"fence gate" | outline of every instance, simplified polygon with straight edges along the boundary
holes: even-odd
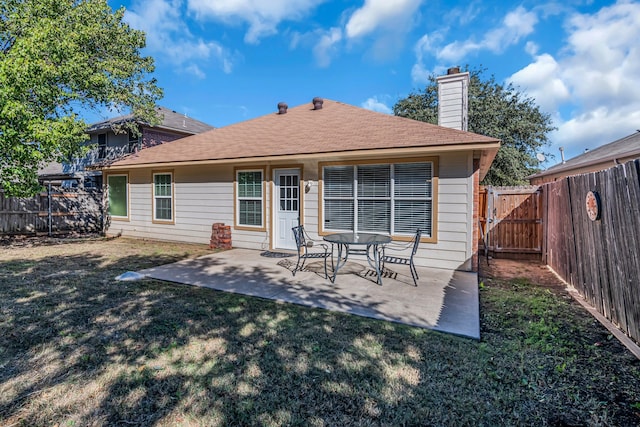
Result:
[[[537,186],[524,186],[520,187],[487,187],[480,194],[480,212],[485,216],[480,218],[480,228],[483,233],[487,248],[495,257],[523,256],[521,255],[541,256],[543,247],[542,188]]]

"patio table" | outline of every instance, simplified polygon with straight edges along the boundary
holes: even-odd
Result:
[[[377,284],[382,285],[382,277],[380,263],[379,246],[391,242],[391,236],[375,233],[357,233],[349,232],[347,233],[336,233],[327,235],[322,238],[332,244],[332,259],[333,257],[333,244],[337,245],[337,260],[334,266],[333,276],[331,278],[332,283],[335,283],[336,276],[339,269],[346,264],[349,254],[359,254],[366,255],[368,264],[376,271],[377,277]]]

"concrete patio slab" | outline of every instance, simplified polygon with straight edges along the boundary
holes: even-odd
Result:
[[[392,270],[385,271],[382,286],[376,284],[375,273],[365,267],[366,261],[355,260],[339,270],[335,285],[323,277],[322,262],[308,263],[304,270],[292,275],[297,257],[284,258],[261,256],[260,250],[234,249],[140,271],[143,275],[155,279],[191,285],[347,313],[411,325],[478,339],[480,338],[479,321],[478,279],[476,273],[438,269],[417,268],[420,278],[418,287],[414,287],[408,268],[404,271],[402,266],[393,266]]]

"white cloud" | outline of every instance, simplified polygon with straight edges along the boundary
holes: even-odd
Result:
[[[538,54],[539,48],[538,44],[532,41],[528,41],[525,46],[525,50],[529,55],[534,56]]]
[[[197,65],[193,64],[189,65],[185,68],[186,72],[193,75],[198,78],[203,79],[207,76],[206,75]]]
[[[332,58],[336,53],[337,49],[337,45],[342,39],[342,30],[339,28],[332,28],[320,36],[318,43],[314,46],[313,51],[314,55],[319,66],[326,67],[331,63]]]
[[[244,40],[249,43],[257,43],[263,37],[276,34],[278,25],[285,20],[300,20],[309,14],[312,9],[327,0],[218,0],[214,1],[208,0],[188,0],[188,9],[200,20],[213,19],[229,23],[247,23],[249,27]]]
[[[463,25],[467,25],[473,21],[477,17],[480,12],[479,1],[473,1],[467,4],[465,9],[459,8],[454,8],[448,12],[445,16],[445,21],[456,21]]]
[[[420,5],[423,0],[365,0],[365,4],[361,8],[356,10],[351,16],[345,27],[345,32],[348,38],[355,38],[364,36],[369,34],[380,28],[385,28],[386,30],[403,31],[407,29]]]
[[[567,86],[562,78],[562,72],[561,68],[554,58],[548,54],[543,54],[536,57],[534,62],[512,75],[508,80],[520,89],[524,90],[529,96],[535,99],[536,103],[542,110],[551,114],[558,110],[559,105],[569,100],[571,95]]]
[[[542,106],[555,117],[558,130],[551,135],[555,147],[563,145],[570,156],[581,153],[584,148],[593,148],[634,132],[640,125],[640,86],[637,79],[640,74],[640,50],[637,42],[640,38],[640,4],[621,1],[592,14],[572,14],[566,21],[567,41],[555,57],[547,53],[536,56],[534,62],[511,76],[510,81],[520,86]]]
[[[476,41],[472,38],[462,41],[455,41],[445,46],[434,53],[439,60],[451,63],[456,63],[472,52],[482,50],[488,50],[495,53],[501,53],[508,47],[519,42],[520,40],[533,32],[538,20],[536,13],[525,9],[520,6],[505,16],[500,26],[487,32],[480,41]]]
[[[393,112],[391,108],[389,107],[375,96],[369,98],[361,104],[362,108],[370,110],[387,114],[392,114]]]
[[[436,32],[422,36],[415,45],[414,49],[416,57],[416,62],[413,66],[411,72],[412,79],[414,83],[419,84],[427,83],[431,74],[435,72],[435,70],[430,70],[425,67],[425,56],[426,56],[433,52],[434,48],[444,39],[444,34],[441,32]]]
[[[445,39],[447,28],[423,35],[415,45],[416,61],[412,68],[411,74],[414,83],[419,84],[427,82],[429,75],[447,69],[442,64],[449,66],[460,63],[466,56],[474,52],[486,50],[496,53],[501,53],[508,47],[517,43],[522,39],[533,32],[538,20],[536,12],[526,10],[521,6],[506,14],[499,26],[490,30],[481,38],[477,40],[473,36],[465,40],[457,40],[443,46],[442,44]],[[456,19],[464,17],[464,23],[467,24],[469,20],[475,17],[477,13],[472,3],[466,11],[451,12],[447,19]],[[432,71],[425,66],[429,57],[434,57],[438,63]],[[529,44],[527,49],[536,50],[535,44]]]
[[[125,20],[134,28],[144,31],[147,37],[147,48],[156,54],[156,58],[161,58],[175,65],[181,70],[195,75],[200,78],[204,78],[205,74],[196,63],[209,60],[217,61],[225,73],[231,73],[233,65],[233,55],[220,44],[214,41],[207,41],[193,36],[189,31],[187,25],[181,17],[182,0],[146,0],[133,3],[131,8],[125,12]]]

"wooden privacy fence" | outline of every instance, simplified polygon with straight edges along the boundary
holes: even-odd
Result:
[[[67,232],[71,231],[86,232],[102,232],[104,224],[103,193],[99,190],[81,190],[69,188],[51,187],[49,190],[42,192],[31,198],[6,197],[4,191],[0,189],[0,235],[10,235]]]
[[[523,186],[519,187],[488,187],[481,189],[479,201],[480,229],[484,239],[479,246],[486,245],[487,250],[496,257],[513,257],[532,256],[539,258],[543,249],[542,190],[537,186]]]
[[[544,185],[547,231],[545,256],[543,260],[567,282],[575,288],[589,303],[630,337],[640,344],[640,159],[603,171],[570,177]],[[591,206],[596,206],[599,198],[599,219],[590,219],[587,209],[587,196],[588,192],[597,193],[597,199],[591,198]]]

